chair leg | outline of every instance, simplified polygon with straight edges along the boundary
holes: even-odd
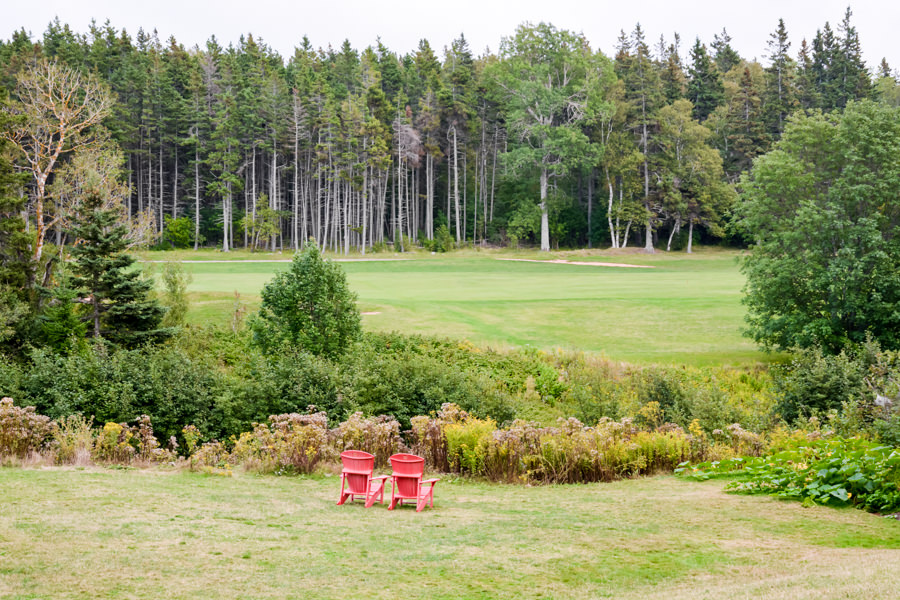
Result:
[[[343,505],[346,501],[348,494],[344,494],[345,483],[345,479],[342,474],[341,481],[341,489],[339,501],[338,500],[337,505]]]

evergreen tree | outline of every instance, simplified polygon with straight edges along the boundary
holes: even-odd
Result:
[[[102,182],[95,180],[86,190],[72,232],[79,242],[71,248],[72,262],[72,287],[79,291],[79,301],[87,307],[88,337],[101,338],[129,347],[135,347],[148,342],[159,342],[173,334],[171,329],[160,327],[166,310],[151,295],[153,284],[151,280],[143,279],[140,271],[132,268],[136,260],[124,252],[127,246],[127,227],[119,224],[120,216],[116,208],[104,208],[105,201]]]
[[[862,59],[860,42],[857,30],[851,23],[852,11],[848,5],[844,18],[838,28],[840,35],[836,48],[832,67],[834,71],[835,108],[843,108],[850,100],[858,100],[870,97],[872,93],[872,85],[867,68]]]
[[[765,130],[759,82],[761,74],[759,64],[753,63],[758,77],[754,78],[749,65],[744,67],[737,89],[729,104],[729,116],[731,121],[730,146],[732,155],[726,170],[733,179],[751,166],[753,158],[765,152],[768,148],[770,139]]]
[[[691,50],[691,64],[689,68],[688,99],[693,103],[693,113],[696,120],[703,122],[712,113],[715,108],[724,102],[724,86],[720,75],[709,56],[706,46],[697,38],[695,44]]]
[[[641,26],[637,24],[629,40],[622,31],[615,63],[615,69],[624,86],[624,99],[626,103],[626,115],[625,124],[634,134],[643,157],[642,161],[644,217],[644,250],[653,253],[653,230],[655,211],[650,193],[650,175],[649,162],[651,158],[651,150],[650,146],[651,134],[656,122],[656,114],[662,104],[662,95],[658,74],[650,59],[649,52]]]
[[[775,32],[771,34],[768,44],[768,56],[770,64],[765,71],[765,89],[763,99],[763,105],[764,117],[767,130],[773,136],[779,136],[783,130],[786,118],[798,105],[795,79],[796,75],[796,65],[789,55],[790,44],[783,19],[779,19],[778,26]]]
[[[31,242],[32,238],[26,231],[26,224],[21,215],[25,208],[25,198],[22,191],[25,181],[24,176],[16,173],[12,164],[8,157],[8,143],[0,136],[0,347],[15,338],[18,330],[30,313],[27,283],[33,279],[31,272],[33,268]],[[7,129],[9,119],[6,107],[6,92],[0,87],[0,129]]]
[[[819,106],[821,101],[820,98],[821,94],[817,86],[816,72],[813,66],[812,53],[812,49],[804,38],[801,43],[797,61],[798,68],[797,79],[797,101],[800,107],[808,111]]]
[[[731,38],[724,27],[720,37],[718,34],[714,35],[714,40],[711,45],[715,52],[714,59],[717,67],[722,74],[728,73],[731,69],[739,64],[742,60],[738,53],[730,46]]]
[[[687,87],[687,80],[679,52],[680,36],[676,33],[672,44],[666,47],[661,39],[661,48],[659,74],[664,99],[667,105],[684,98]]]

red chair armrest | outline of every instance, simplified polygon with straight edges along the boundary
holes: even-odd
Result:
[[[426,480],[420,482],[420,485],[431,483],[432,485],[437,482],[441,480],[440,478],[435,478]]]
[[[380,476],[375,476],[370,479],[372,480],[386,480],[391,478],[391,476],[387,475],[384,475]]]

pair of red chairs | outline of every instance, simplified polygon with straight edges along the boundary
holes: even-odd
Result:
[[[375,456],[366,452],[357,450],[349,450],[340,454],[343,466],[341,477],[341,491],[338,505],[343,505],[348,499],[352,502],[358,497],[365,500],[365,506],[370,508],[376,501],[383,504],[384,488],[387,480],[392,479],[391,503],[387,510],[393,510],[398,504],[402,505],[404,500],[416,500],[416,512],[420,512],[427,504],[433,507],[433,494],[434,486],[440,479],[436,478],[424,480],[424,458],[410,454],[396,454],[390,457],[393,475],[373,476]]]

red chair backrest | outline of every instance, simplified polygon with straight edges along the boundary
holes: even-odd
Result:
[[[374,469],[374,455],[358,450],[346,450],[341,455],[341,460],[345,470],[359,472],[367,472],[371,473]]]
[[[389,458],[394,475],[399,476],[421,477],[424,472],[424,458],[410,454],[395,454]]]

